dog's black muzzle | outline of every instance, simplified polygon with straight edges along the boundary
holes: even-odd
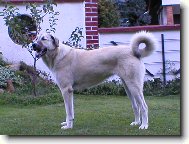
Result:
[[[33,43],[32,46],[34,51],[39,52],[41,51],[41,46],[37,43]]]
[[[37,52],[36,57],[39,58],[46,54],[47,50],[47,48],[46,48],[41,45],[37,43],[34,43],[32,44],[33,50]]]

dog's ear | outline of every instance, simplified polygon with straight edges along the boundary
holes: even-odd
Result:
[[[59,39],[51,35],[51,39],[53,40],[53,44],[57,47],[59,47]]]

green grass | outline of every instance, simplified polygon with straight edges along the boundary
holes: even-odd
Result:
[[[131,127],[130,124],[134,118],[130,102],[127,97],[119,96],[88,96],[76,95],[75,98],[75,115],[74,128],[70,130],[60,130],[60,124],[65,118],[65,114],[64,107],[63,103],[48,105],[12,105],[8,104],[0,105],[0,134],[7,135],[124,135],[128,136],[135,135],[133,136],[144,135],[169,135],[173,136],[177,135],[181,135],[180,114],[180,96],[153,97],[145,97],[149,107],[149,130],[139,130],[137,126]]]

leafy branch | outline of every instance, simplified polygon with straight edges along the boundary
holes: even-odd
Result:
[[[40,5],[36,5],[35,3],[28,3],[26,6],[26,10],[30,10],[30,14],[35,22],[36,22],[37,28],[37,33],[38,33],[42,30],[41,25],[42,21],[43,23],[43,18],[47,15],[49,15],[49,26],[50,28],[46,30],[46,31],[50,33],[51,32],[55,33],[56,30],[55,25],[57,25],[56,23],[58,19],[56,18],[60,13],[54,10],[54,6],[56,6],[58,5],[51,0],[47,0],[47,3],[45,4],[41,7]]]
[[[54,10],[54,6],[58,6],[57,5],[53,0],[46,0],[46,1],[43,5],[39,5],[35,3],[26,3],[26,11],[30,11],[29,12],[30,15],[23,15],[19,14],[19,8],[9,3],[5,3],[5,7],[2,12],[1,10],[0,12],[0,16],[3,17],[4,22],[5,20],[5,25],[8,26],[10,36],[15,43],[22,45],[23,48],[26,48],[33,58],[34,60],[34,68],[36,71],[36,62],[38,59],[33,53],[33,49],[31,45],[31,43],[39,33],[42,30],[41,25],[42,24],[45,16],[49,15],[49,26],[50,28],[46,30],[49,33],[53,32],[54,34],[56,30],[55,25],[56,27],[58,19],[57,17],[60,13]],[[35,87],[37,71],[33,76],[33,84],[34,94],[36,97],[36,92]]]
[[[78,43],[80,42],[83,37],[84,39],[83,33],[82,35],[83,31],[82,33],[83,28],[76,27],[74,31],[72,32],[70,37],[67,42],[64,42],[62,43],[72,47],[78,48],[82,48],[81,44]]]

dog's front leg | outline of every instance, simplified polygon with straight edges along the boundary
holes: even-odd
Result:
[[[61,123],[62,126],[61,129],[69,129],[73,128],[74,113],[74,109],[73,96],[73,89],[70,85],[70,87],[68,87],[61,89],[62,94],[64,99],[65,108],[66,112],[66,121]]]

